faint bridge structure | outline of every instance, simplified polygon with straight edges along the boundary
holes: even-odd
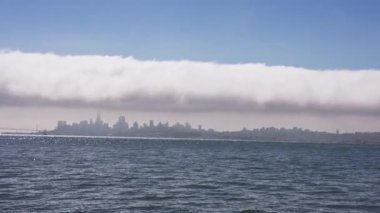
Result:
[[[0,133],[36,133],[40,131],[41,130],[36,129],[20,128],[4,127],[0,127]]]

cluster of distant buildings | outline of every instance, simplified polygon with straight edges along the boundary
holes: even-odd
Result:
[[[170,126],[168,122],[164,123],[159,122],[156,126],[153,120],[149,120],[149,124],[144,123],[141,125],[136,121],[130,125],[126,120],[125,116],[120,116],[115,124],[112,126],[102,120],[99,113],[94,121],[93,119],[88,120],[84,120],[77,123],[69,124],[65,121],[58,121],[57,126],[54,130],[50,131],[49,134],[68,135],[80,135],[103,136],[113,136],[154,137],[199,137],[201,132],[207,132],[199,125],[197,129],[193,129],[189,123],[182,124],[180,123],[175,123],[174,125]]]
[[[221,139],[249,140],[266,141],[302,142],[335,143],[380,143],[380,133],[348,133],[340,134],[339,131],[332,133],[309,130],[295,127],[291,129],[279,128],[274,127],[254,129],[250,130],[245,128],[239,131],[216,131],[212,129],[204,130],[200,125],[195,129],[188,123],[183,124],[177,123],[170,126],[168,122],[155,124],[151,119],[148,124],[145,123],[141,125],[136,121],[129,125],[124,116],[120,116],[115,124],[111,126],[102,120],[99,113],[95,120],[86,120],[75,123],[69,124],[65,121],[58,121],[57,127],[51,131],[45,132],[45,134],[64,135],[102,136],[147,137],[188,138]]]

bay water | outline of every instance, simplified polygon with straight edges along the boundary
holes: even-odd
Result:
[[[380,145],[324,144],[207,140],[112,138],[3,136],[0,136],[0,212],[380,212]]]

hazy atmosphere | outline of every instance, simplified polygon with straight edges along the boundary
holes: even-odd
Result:
[[[380,127],[380,86],[379,42],[380,33],[376,21],[379,17],[373,6],[352,0],[343,4],[339,1],[321,1],[317,4],[307,1],[288,1],[284,2],[260,1],[242,1],[238,4],[227,1],[189,1],[185,2],[169,1],[113,1],[108,4],[103,1],[62,1],[53,2],[40,0],[31,5],[24,4],[20,1],[0,1],[0,24],[2,31],[0,38],[0,127],[52,129],[60,119],[71,122],[94,117],[99,111],[107,122],[113,123],[119,115],[125,115],[128,122],[138,121],[145,122],[152,120],[173,123],[179,121],[221,130],[234,130],[244,128],[257,128],[262,126],[291,127],[295,126],[319,130],[336,131],[378,131]],[[375,5],[377,1],[366,1]]]
[[[310,127],[318,129],[336,119],[334,129],[363,128],[363,123],[353,127],[345,124],[352,123],[359,117],[365,121],[364,127],[373,128],[377,124],[373,117],[380,118],[380,95],[377,91],[380,80],[380,72],[376,70],[315,70],[285,66],[270,66],[263,64],[221,64],[212,62],[139,60],[130,57],[87,55],[76,56],[51,54],[27,53],[16,51],[4,51],[0,53],[1,107],[6,108],[18,107],[21,111],[39,107],[42,112],[32,113],[35,117],[28,116],[28,121],[20,122],[19,114],[13,114],[16,118],[10,118],[2,125],[8,125],[9,121],[17,123],[28,123],[32,127],[42,121],[43,117],[48,116],[53,120],[39,125],[45,128],[51,127],[51,123],[59,117],[66,120],[69,111],[88,109],[91,113],[97,110],[106,115],[117,112],[127,115],[127,118],[150,119],[145,114],[151,114],[152,118],[159,117],[161,121],[171,122],[187,118],[194,122],[203,123],[205,115],[209,121],[204,124],[223,129],[240,128],[244,126],[255,127],[262,125],[309,126],[310,117],[319,125]],[[48,113],[51,107],[65,109],[66,113]],[[232,114],[236,114],[237,119],[232,125],[229,121]],[[248,115],[252,120],[240,119]],[[352,117],[352,121],[347,122],[347,117]],[[210,115],[217,114],[218,119]],[[139,118],[133,114],[141,114]],[[164,113],[168,116],[158,116]],[[297,122],[291,120],[296,117]],[[282,121],[286,118],[287,122]]]

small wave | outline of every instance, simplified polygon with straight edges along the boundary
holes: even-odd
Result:
[[[193,189],[216,189],[219,187],[215,186],[202,184],[191,184],[183,186],[184,188]]]
[[[324,205],[325,207],[337,209],[344,209],[351,210],[355,209],[357,210],[374,211],[379,212],[380,210],[380,206],[378,205],[359,205],[341,204],[330,204],[328,205]]]
[[[267,213],[267,211],[260,210],[256,210],[249,209],[245,210],[239,211],[239,213]]]

